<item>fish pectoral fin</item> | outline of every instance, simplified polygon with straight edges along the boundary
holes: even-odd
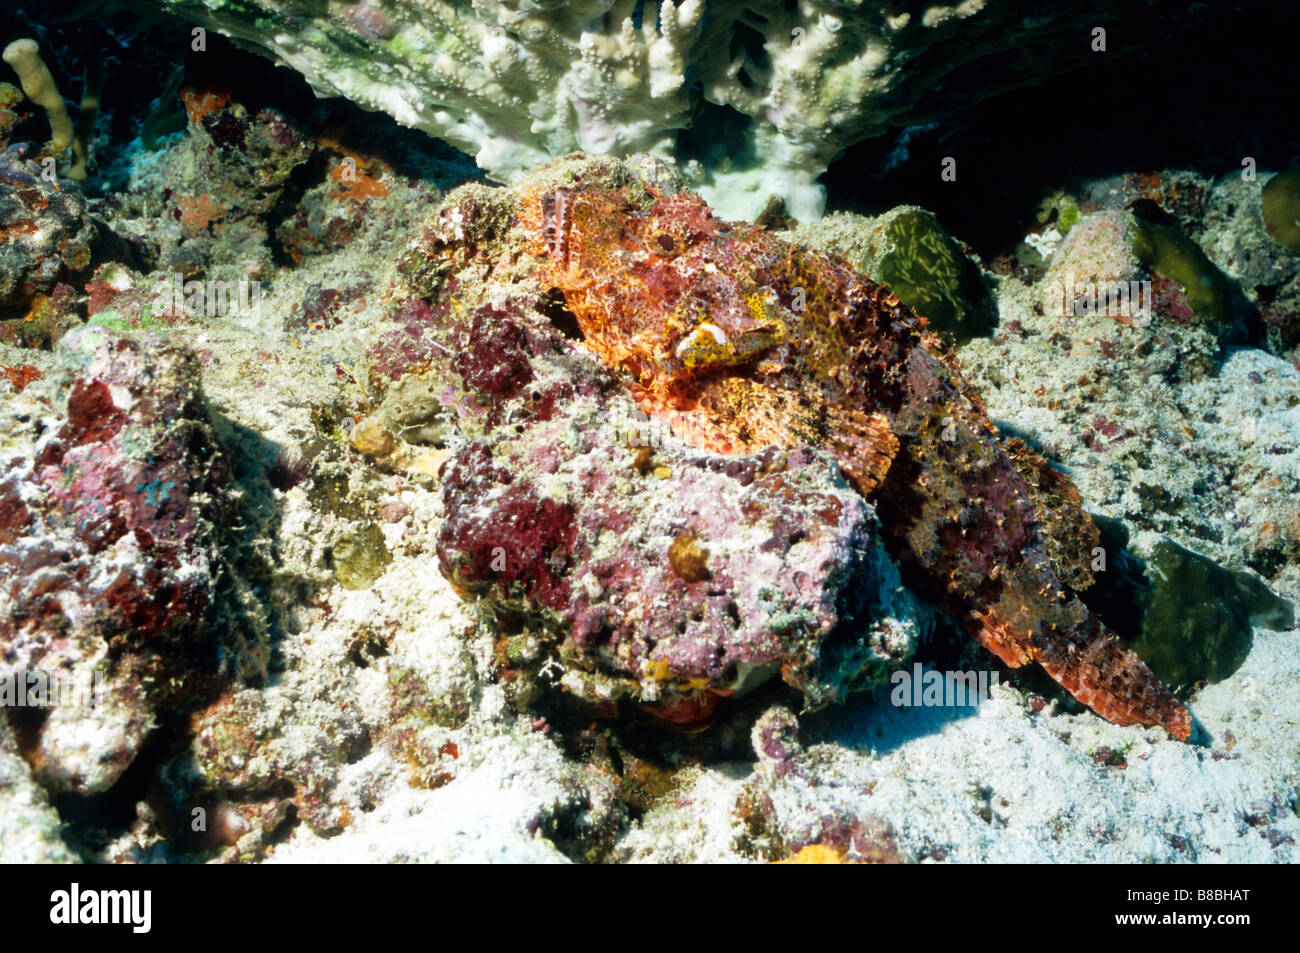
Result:
[[[683,432],[678,435],[695,446],[721,453],[752,453],[773,445],[786,451],[806,446],[828,449],[858,491],[866,495],[877,487],[887,472],[900,445],[886,417],[879,413],[870,413],[821,400],[798,391],[734,376],[710,381],[693,390],[682,392],[675,407],[665,401],[655,402],[644,395],[637,397],[643,408],[661,420],[673,420]]]
[[[886,416],[841,409],[832,422],[833,430],[827,441],[841,468],[861,494],[870,494],[884,479],[899,448],[899,443]]]
[[[786,388],[749,382],[743,397],[751,430],[763,433],[767,442],[790,450],[801,445],[824,448],[831,452],[846,476],[860,493],[868,495],[882,482],[899,448],[899,443],[886,416],[880,413],[870,413]]]
[[[644,442],[659,446],[668,434],[689,445],[708,452],[727,455],[748,453],[774,443],[740,425],[735,414],[696,399],[691,394],[691,399],[675,401],[634,384],[633,394],[641,410],[647,414],[652,424],[644,430]]]

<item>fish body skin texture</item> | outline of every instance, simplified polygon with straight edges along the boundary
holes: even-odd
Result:
[[[699,197],[683,191],[640,208],[616,190],[579,186],[523,196],[518,224],[532,236],[541,282],[561,291],[590,348],[607,366],[624,372],[641,407],[691,445],[725,455],[813,445],[829,450],[855,488],[874,504],[892,551],[912,585],[960,621],[981,644],[1012,668],[1035,661],[1076,698],[1115,724],[1161,725],[1179,740],[1190,736],[1191,716],[1144,663],[1095,617],[1076,594],[1093,583],[1089,565],[1098,537],[1070,481],[1022,443],[1000,434],[965,383],[957,360],[898,299],[835,256],[784,241],[754,226],[720,222]]]

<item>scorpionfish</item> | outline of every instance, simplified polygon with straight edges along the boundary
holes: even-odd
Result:
[[[899,300],[838,257],[786,241],[756,226],[719,221],[700,197],[688,192],[659,196],[644,208],[621,191],[581,185],[525,193],[518,222],[529,236],[544,288],[561,290],[590,350],[626,379],[641,407],[691,445],[718,454],[752,453],[767,447],[819,446],[831,453],[850,483],[875,506],[888,546],[912,587],[934,601],[1009,667],[1035,662],[1078,700],[1115,724],[1161,725],[1179,740],[1190,735],[1190,714],[1135,653],[1110,632],[1077,595],[1093,583],[1089,564],[1099,536],[1070,481],[1020,441],[1001,435],[962,376],[958,360]]]

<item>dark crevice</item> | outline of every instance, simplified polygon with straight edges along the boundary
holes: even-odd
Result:
[[[542,313],[563,336],[570,340],[581,341],[585,339],[576,315],[566,307],[563,293],[556,289],[552,289],[547,295],[543,302]]]

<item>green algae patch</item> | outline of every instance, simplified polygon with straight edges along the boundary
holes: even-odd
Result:
[[[1176,692],[1186,692],[1202,681],[1216,683],[1231,675],[1244,661],[1252,646],[1252,625],[1289,629],[1294,623],[1294,608],[1251,574],[1227,570],[1208,559],[1166,540],[1157,545],[1147,566],[1151,587],[1139,595],[1138,604],[1143,610],[1141,634],[1132,646],[1151,669]]]
[[[371,523],[341,537],[333,547],[331,556],[335,578],[343,588],[351,590],[363,590],[369,588],[383,573],[392,561],[392,557],[386,545],[382,531],[378,525]]]
[[[150,306],[146,306],[140,312],[138,317],[122,316],[117,311],[105,310],[98,312],[87,320],[86,324],[101,326],[115,331],[128,332],[139,330],[166,330],[167,326],[164,322],[154,317]]]
[[[1292,253],[1300,253],[1300,165],[1274,176],[1264,186],[1261,194],[1262,214],[1266,231],[1271,239]]]
[[[1179,285],[1190,307],[1199,315],[1226,324],[1232,318],[1231,295],[1228,281],[1195,241],[1178,229],[1134,217],[1132,248],[1135,258],[1150,271]]]
[[[1061,236],[1067,235],[1073,226],[1081,220],[1082,214],[1077,202],[1068,194],[1057,192],[1042,201],[1036,211],[1036,218],[1040,224],[1054,226]]]
[[[901,207],[879,218],[865,250],[865,261],[854,262],[868,276],[884,285],[910,309],[928,319],[929,327],[950,344],[958,344],[990,334],[996,323],[996,312],[978,269],[966,256],[957,242],[946,232],[932,213],[917,207]]]
[[[392,723],[399,740],[412,729],[418,731],[429,726],[436,726],[454,730],[464,726],[471,713],[471,699],[465,694],[452,691],[434,694],[430,682],[416,670],[394,661],[389,667],[388,678],[392,703]]]

